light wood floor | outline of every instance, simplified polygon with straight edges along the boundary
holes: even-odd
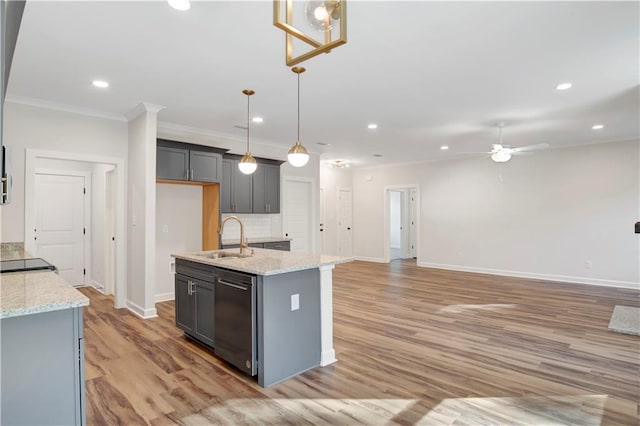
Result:
[[[334,338],[338,362],[330,367],[318,368],[269,389],[262,388],[184,336],[174,327],[173,302],[158,303],[159,318],[143,321],[127,311],[113,309],[113,300],[91,289],[81,290],[92,299],[85,313],[87,415],[89,424],[117,425],[152,424],[350,424],[513,425],[573,424],[578,425],[640,425],[640,337],[608,332],[607,327],[614,305],[640,306],[639,291],[443,271],[416,267],[414,262],[400,261],[384,264],[357,262],[337,266],[334,272]]]

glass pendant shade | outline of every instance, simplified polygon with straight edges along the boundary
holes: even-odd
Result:
[[[242,158],[238,165],[240,171],[244,174],[251,174],[255,172],[257,168],[257,163],[254,157],[248,152],[242,157]]]
[[[308,163],[309,159],[309,155],[306,149],[299,140],[298,140],[292,148],[288,151],[288,155],[287,157],[290,164],[295,167],[303,167]]]

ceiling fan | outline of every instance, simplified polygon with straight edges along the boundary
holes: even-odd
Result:
[[[499,143],[492,146],[492,150],[486,154],[491,154],[491,158],[494,162],[501,163],[509,161],[513,155],[529,154],[531,151],[548,148],[550,144],[544,143],[514,148],[512,148],[508,145],[504,145],[502,139],[502,129],[505,125],[504,121],[496,124],[499,130]]]

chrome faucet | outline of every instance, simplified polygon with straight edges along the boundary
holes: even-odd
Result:
[[[240,227],[240,255],[244,254],[248,247],[244,234],[244,226],[242,220],[237,216],[234,215],[226,217],[219,226],[218,231],[219,234],[222,235],[224,230],[224,226],[227,221],[231,219],[235,220],[239,223]]]

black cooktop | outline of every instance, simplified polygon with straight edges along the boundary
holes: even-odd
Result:
[[[6,260],[0,261],[0,273],[11,272],[31,271],[38,270],[49,270],[54,271],[56,270],[55,266],[41,258],[29,258],[31,259],[11,260]]]

